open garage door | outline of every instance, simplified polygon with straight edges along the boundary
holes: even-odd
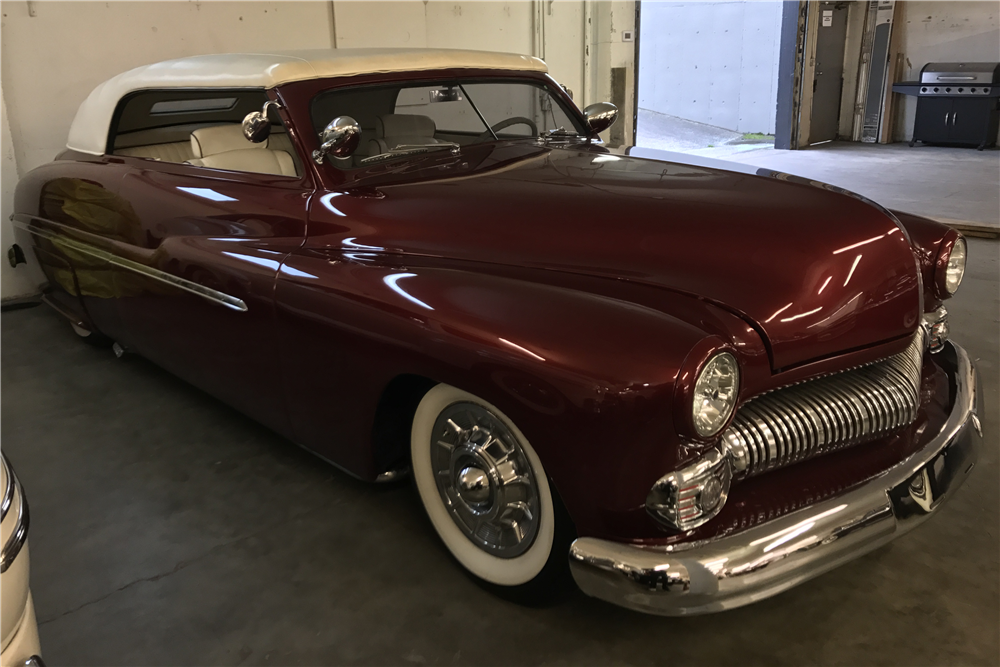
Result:
[[[644,148],[714,154],[739,151],[772,144],[774,140],[783,3],[779,1],[744,1],[708,2],[642,2],[641,7],[641,26],[639,46],[637,145]]]

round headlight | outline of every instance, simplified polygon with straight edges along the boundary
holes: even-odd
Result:
[[[728,420],[736,404],[739,384],[739,369],[737,361],[733,355],[727,352],[723,352],[716,355],[706,363],[695,383],[692,409],[693,425],[700,436],[707,437],[715,435]]]
[[[959,237],[952,246],[945,269],[943,284],[946,291],[949,295],[953,295],[957,290],[963,278],[966,265],[967,250],[964,238]]]

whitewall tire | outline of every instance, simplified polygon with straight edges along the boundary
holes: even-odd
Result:
[[[493,405],[469,393],[445,384],[439,384],[426,393],[417,407],[411,430],[411,462],[414,481],[431,523],[450,552],[473,575],[489,583],[506,587],[516,587],[531,583],[546,569],[552,555],[556,524],[552,497],[544,469],[536,453],[515,424]]]

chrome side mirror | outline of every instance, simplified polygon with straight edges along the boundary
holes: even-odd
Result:
[[[273,101],[269,101],[264,104],[261,111],[252,112],[246,115],[242,122],[242,130],[244,135],[247,140],[253,143],[261,143],[267,140],[271,131],[271,122],[268,117],[268,112],[270,107],[280,108],[279,104]]]
[[[317,164],[322,164],[326,155],[331,155],[337,158],[346,158],[355,152],[360,143],[362,131],[357,122],[349,116],[340,116],[332,120],[324,129],[320,136],[321,144],[319,150],[314,150],[312,156]]]
[[[605,102],[588,105],[583,111],[588,127],[592,134],[596,134],[605,130],[612,126],[616,120],[618,115],[618,108],[613,104]]]

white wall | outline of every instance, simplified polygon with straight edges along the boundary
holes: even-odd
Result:
[[[2,187],[0,194],[0,213],[3,223],[0,227],[0,246],[4,256],[0,258],[0,285],[4,299],[30,295],[34,292],[34,286],[23,271],[15,271],[6,260],[6,250],[14,243],[13,229],[8,219],[13,211],[13,193],[18,179],[17,168],[9,126],[6,101],[0,96],[0,124],[2,124],[2,163],[0,163],[0,180]]]
[[[25,172],[52,159],[64,147],[70,123],[79,104],[97,84],[130,68],[166,59],[195,54],[304,48],[323,48],[331,46],[328,3],[290,2],[27,2],[19,0],[2,1],[0,78],[10,117],[10,124],[19,170]]]
[[[781,1],[738,1],[734,2],[643,2],[641,12],[640,68],[639,107],[735,131],[774,133],[775,122],[781,17]]]
[[[625,66],[631,71],[634,61],[634,43],[621,43],[620,30],[634,28],[635,0],[439,1],[352,2],[345,0],[330,2],[140,2],[52,2],[0,1],[0,77],[4,107],[3,218],[0,223],[5,253],[11,233],[9,220],[10,194],[18,176],[50,160],[64,148],[69,126],[79,104],[98,83],[135,66],[195,54],[339,47],[404,46],[494,50],[538,55],[546,60],[553,76],[573,90],[580,106],[610,97],[610,66]],[[627,139],[632,137],[632,85],[621,118]],[[3,298],[16,296],[18,288],[6,268],[0,275]]]
[[[1000,62],[1000,2],[937,1],[903,2],[897,12],[895,28],[903,31],[899,34],[901,51],[905,54],[906,62],[903,79],[909,81],[918,81],[921,67],[929,62]],[[893,139],[899,141],[908,140],[912,134],[916,108],[916,97],[906,96],[902,105],[897,102],[897,113]]]

